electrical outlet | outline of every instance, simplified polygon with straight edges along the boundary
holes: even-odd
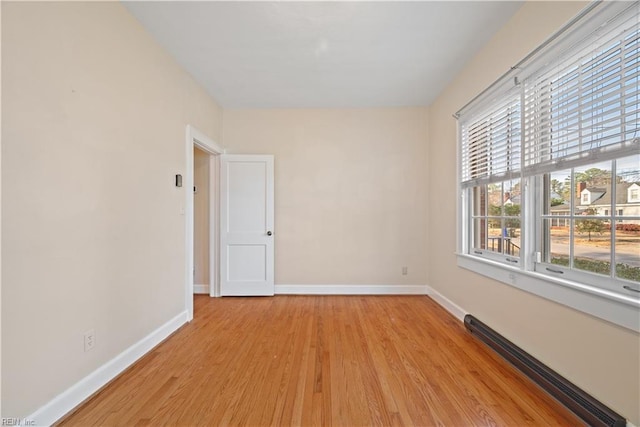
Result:
[[[84,351],[87,352],[93,349],[95,345],[95,333],[94,329],[92,329],[84,333]]]
[[[408,267],[404,266],[403,268],[402,266],[402,275],[407,275],[408,273]]]

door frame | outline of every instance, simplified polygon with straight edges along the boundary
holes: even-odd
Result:
[[[189,321],[193,320],[194,278],[194,197],[193,193],[194,179],[194,148],[197,148],[209,154],[209,189],[210,193],[209,204],[209,266],[210,274],[209,293],[211,297],[220,296],[219,287],[219,202],[219,155],[224,154],[226,150],[192,125],[186,125],[186,154],[185,191],[185,251],[186,257],[185,262],[186,266],[185,277],[185,308]]]

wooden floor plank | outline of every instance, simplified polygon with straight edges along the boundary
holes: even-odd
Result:
[[[201,425],[296,426],[383,426],[552,425],[582,425],[579,419],[539,389],[520,373],[470,335],[461,323],[426,296],[278,296],[271,298],[212,298],[198,295],[195,299],[195,318],[62,421],[62,426],[117,425],[151,426],[162,425],[191,426]]]

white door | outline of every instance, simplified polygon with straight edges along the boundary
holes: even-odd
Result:
[[[220,155],[220,265],[220,288],[222,296],[249,296],[274,295],[274,159],[272,155]]]

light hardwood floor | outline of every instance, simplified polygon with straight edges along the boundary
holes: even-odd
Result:
[[[488,425],[511,426],[536,425],[579,425],[580,421],[503,360],[469,335],[461,323],[426,296],[284,296],[253,298],[212,298],[198,295],[195,299],[195,319],[156,348],[63,421],[64,426],[113,425],[141,426],[146,425],[245,425],[249,426],[282,425],[390,426],[394,425],[447,426]]]

